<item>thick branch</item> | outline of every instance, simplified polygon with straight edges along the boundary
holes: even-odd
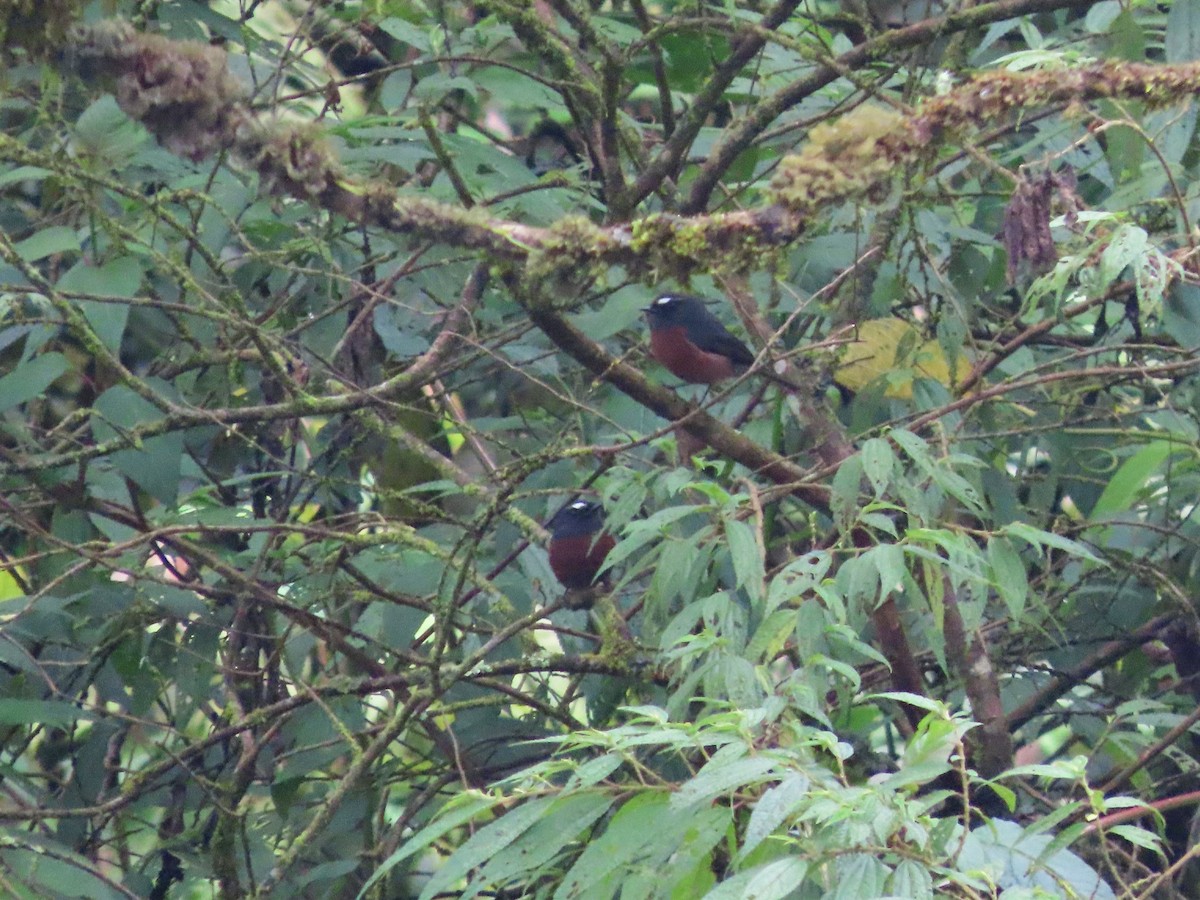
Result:
[[[1077,0],[1003,0],[966,9],[944,17],[931,19],[883,34],[859,45],[763,100],[731,127],[719,141],[702,167],[680,212],[686,215],[697,215],[703,211],[716,184],[741,153],[785,112],[840,78],[844,72],[858,69],[892,52],[926,45],[937,37],[1024,15],[1078,6]]]
[[[829,493],[826,487],[805,481],[805,471],[787,459],[764,448],[681,398],[674,392],[654,383],[633,367],[617,360],[558,313],[548,309],[534,307],[529,312],[531,320],[558,346],[590,371],[608,381],[642,405],[669,421],[676,421],[709,446],[739,463],[779,484],[787,484],[795,496],[818,509],[827,510]]]

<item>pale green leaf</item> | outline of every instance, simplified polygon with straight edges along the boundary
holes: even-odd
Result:
[[[433,843],[449,832],[475,819],[488,810],[504,802],[506,798],[481,795],[475,792],[465,792],[455,796],[438,814],[431,822],[415,834],[379,865],[371,877],[359,892],[358,899],[366,896],[372,886],[398,864],[422,852]]]
[[[56,351],[42,354],[18,366],[12,371],[0,378],[0,413],[9,410],[45,393],[51,384],[66,372],[69,367],[66,357]]]
[[[1025,564],[1009,539],[1004,536],[994,535],[988,538],[987,549],[988,560],[992,570],[992,579],[1010,617],[1019,619],[1025,606],[1028,592],[1028,581]]]
[[[767,837],[783,825],[803,801],[811,785],[810,779],[802,774],[796,773],[787,776],[781,783],[765,792],[754,805],[738,855],[738,859],[745,859]]]
[[[426,885],[420,896],[420,900],[430,900],[440,893],[451,889],[468,875],[470,871],[504,850],[522,834],[550,812],[560,800],[556,795],[528,801],[507,812],[498,819],[479,830],[451,855]]]
[[[725,518],[724,526],[738,587],[746,591],[753,603],[759,604],[763,598],[764,563],[754,531],[747,523],[731,518]]]
[[[51,226],[35,233],[29,237],[16,243],[14,249],[18,257],[27,262],[35,262],[56,254],[79,251],[82,247],[76,230],[65,226]]]
[[[862,464],[863,471],[874,490],[876,496],[880,497],[885,493],[892,478],[896,464],[895,455],[888,440],[881,438],[871,438],[864,443],[861,450]]]
[[[1104,490],[1091,511],[1092,520],[1108,518],[1126,511],[1145,490],[1149,480],[1160,468],[1173,452],[1182,449],[1169,441],[1153,441],[1143,447],[1131,457],[1125,460],[1109,480]]]
[[[779,900],[790,895],[804,880],[808,870],[808,862],[798,857],[784,857],[758,866],[724,881],[704,895],[704,900]]]

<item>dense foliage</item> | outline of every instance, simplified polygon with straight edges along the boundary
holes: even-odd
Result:
[[[830,0],[492,0],[481,2],[240,0],[18,1],[0,9],[5,62],[0,118],[0,891],[15,897],[540,897],[569,898],[1197,897],[1191,818],[1200,794],[1200,532],[1194,514],[1200,489],[1200,291],[1197,108],[1200,2],[835,3]],[[758,354],[749,374],[708,388],[680,384],[649,356],[643,309],[660,293],[695,293]],[[576,496],[602,500],[615,543],[604,584],[564,593],[547,565],[545,522]]]

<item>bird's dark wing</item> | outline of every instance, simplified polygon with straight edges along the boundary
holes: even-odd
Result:
[[[688,337],[695,345],[708,352],[717,353],[727,357],[738,367],[748,367],[754,363],[755,356],[746,346],[716,319],[712,318],[688,329]]]

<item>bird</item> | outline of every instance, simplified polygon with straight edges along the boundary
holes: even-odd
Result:
[[[615,545],[615,539],[603,530],[604,514],[602,504],[586,500],[575,500],[557,512],[547,525],[552,535],[549,545],[549,560],[552,571],[563,586],[569,589],[587,588],[593,583],[607,555]]]
[[[755,362],[755,355],[712,314],[700,298],[681,294],[664,294],[643,310],[649,323],[651,355],[674,375],[687,383],[711,385],[745,372]]]

